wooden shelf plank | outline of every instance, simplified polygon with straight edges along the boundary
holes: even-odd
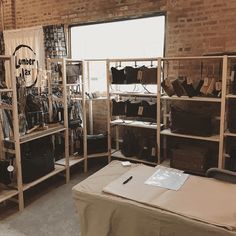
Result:
[[[2,190],[0,188],[0,203],[9,199],[17,195],[18,194],[18,190],[4,190],[6,189]]]
[[[157,165],[157,163],[144,160],[140,159],[139,159],[136,157],[126,157],[122,154],[120,150],[112,150],[112,154],[111,155],[112,157],[126,160],[133,161],[146,164]]]
[[[181,100],[190,101],[205,102],[215,102],[219,103],[221,102],[221,98],[204,97],[193,97],[191,98],[187,96],[183,96],[179,97],[175,95],[171,97],[170,97],[166,95],[165,95],[161,97],[161,99],[172,100]]]
[[[69,157],[69,165],[70,167],[82,162],[86,159],[85,158],[81,156],[73,156]],[[65,158],[58,160],[54,163],[58,165],[64,166],[66,165],[65,162]]]
[[[151,129],[157,129],[157,125],[156,123],[146,122],[131,120],[126,120],[119,119],[111,121],[111,125],[125,126],[132,127],[144,128]]]
[[[233,133],[227,130],[228,131],[225,131],[224,135],[227,136],[236,137],[236,133]]]
[[[44,130],[36,131],[33,132],[20,137],[20,143],[24,143],[32,140],[39,139],[39,138],[54,134],[55,133],[57,133],[65,130],[65,127],[62,125],[51,125],[53,126],[49,126],[49,128]]]
[[[127,96],[131,96],[138,97],[136,96],[141,97],[157,97],[157,94],[155,93],[145,93],[129,92],[110,92],[110,95],[114,95]]]
[[[169,130],[171,129],[164,129],[166,130],[162,130],[161,133],[162,135],[173,136],[186,138],[193,139],[204,140],[208,141],[219,142],[220,140],[220,139],[219,135],[216,135],[208,137],[201,136],[189,135],[185,134],[173,133]]]
[[[232,94],[228,94],[227,93],[226,98],[229,98],[236,99],[236,95]]]
[[[44,176],[30,183],[24,184],[23,185],[23,191],[25,191],[31,188],[32,187],[33,187],[42,182],[55,175],[65,170],[65,167],[60,165],[55,165],[55,170]]]
[[[9,92],[13,92],[13,90],[11,89],[0,89],[0,93]]]
[[[88,154],[87,157],[90,158],[95,158],[100,157],[107,156],[110,154],[108,152],[104,152],[102,153]]]

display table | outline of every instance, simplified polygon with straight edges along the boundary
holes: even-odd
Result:
[[[109,186],[119,180],[127,171],[134,170],[138,170],[136,163],[129,167],[123,167],[119,161],[114,161],[105,167],[77,185],[73,189],[73,194],[78,212],[79,216],[79,222],[82,236],[167,236],[227,236],[236,235],[236,203],[235,199],[236,193],[236,185],[221,182],[216,180],[193,176],[190,177],[179,191],[165,190],[156,189],[162,194],[154,197],[150,193],[146,187],[151,186],[137,185],[134,188],[137,193],[132,196],[132,191],[126,193],[125,197],[115,196],[117,190],[112,194],[104,193],[102,189],[113,190]],[[135,179],[135,175],[131,183],[135,186]],[[152,171],[150,168],[155,169],[151,167],[147,167],[147,172]],[[140,176],[146,179],[144,171]],[[122,191],[121,194],[118,188],[118,195],[123,195]],[[188,198],[194,194],[194,198],[190,199]],[[128,184],[124,187],[128,188]],[[127,199],[134,198],[134,200]]]

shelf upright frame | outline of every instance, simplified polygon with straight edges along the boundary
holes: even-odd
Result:
[[[21,159],[20,138],[19,127],[18,112],[18,108],[16,84],[16,74],[14,69],[15,67],[15,57],[11,55],[10,60],[10,74],[12,85],[11,83],[12,89],[12,104],[13,122],[14,136],[15,152],[16,164],[17,180],[18,196],[19,210],[23,212],[24,206],[23,188],[22,177]]]

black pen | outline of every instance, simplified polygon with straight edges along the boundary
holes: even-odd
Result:
[[[122,183],[125,184],[129,182],[133,177],[134,176],[131,176]]]

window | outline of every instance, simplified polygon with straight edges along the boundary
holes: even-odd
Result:
[[[77,26],[71,28],[71,54],[73,59],[90,59],[135,58],[143,57],[143,58],[163,56],[164,50],[165,17],[166,16],[154,16],[156,17],[151,17],[128,20],[88,25]],[[106,73],[105,62],[92,62],[90,65],[91,91],[106,91]]]

